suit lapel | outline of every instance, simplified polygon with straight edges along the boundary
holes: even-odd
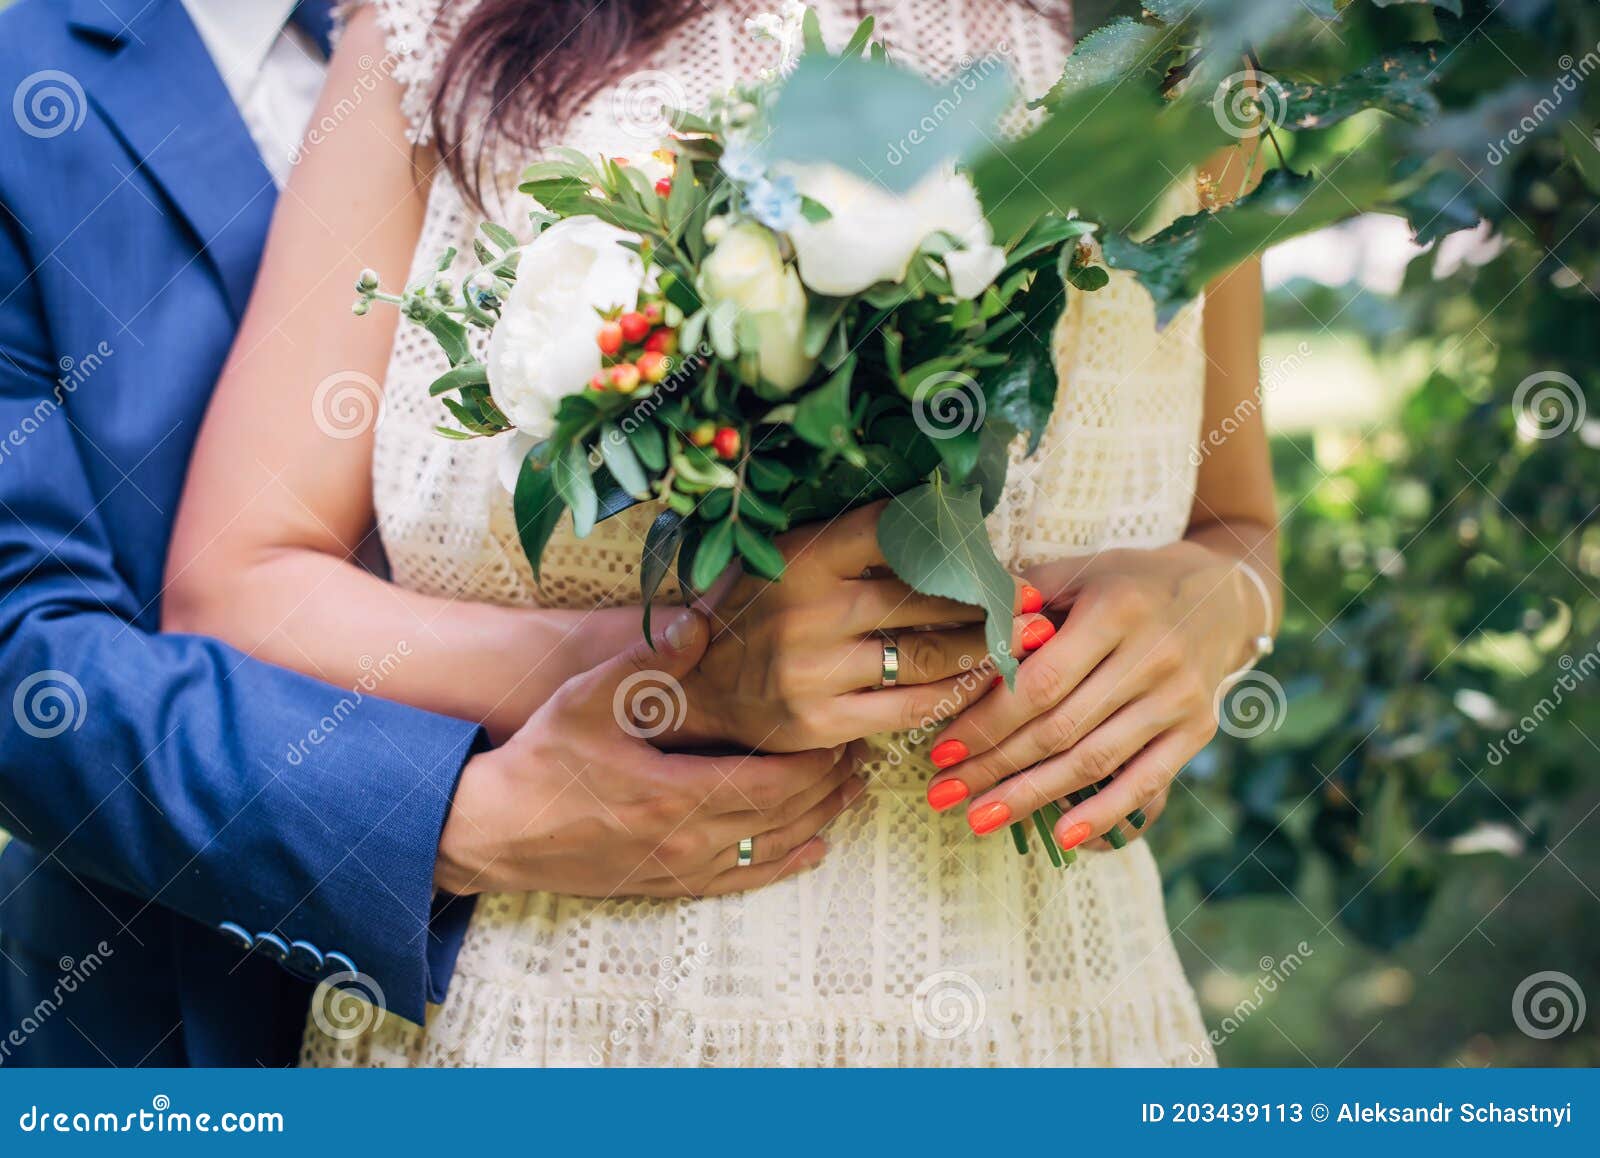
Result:
[[[78,36],[99,46],[83,78],[88,95],[199,242],[203,257],[217,274],[235,318],[242,315],[254,279],[276,195],[275,186],[232,99],[180,0],[74,0],[70,22]]]

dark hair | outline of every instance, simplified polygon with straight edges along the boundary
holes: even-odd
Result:
[[[481,207],[482,160],[497,144],[508,143],[532,152],[556,137],[566,122],[620,73],[635,69],[664,38],[706,7],[701,0],[483,0],[461,20],[437,79],[429,113],[435,144],[451,177]],[[1070,10],[1065,0],[1018,0],[1070,33]],[[453,21],[455,0],[447,0],[438,19]],[[871,9],[870,0],[857,0],[863,14]],[[751,0],[752,12],[762,6]]]

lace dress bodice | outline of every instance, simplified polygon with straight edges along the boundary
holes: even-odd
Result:
[[[1042,854],[1019,858],[1005,840],[974,841],[957,818],[934,816],[923,801],[927,748],[874,737],[869,792],[827,832],[832,851],[819,869],[757,893],[701,901],[591,900],[538,894],[481,898],[447,999],[421,1029],[390,1017],[360,1038],[337,1040],[308,1025],[307,1064],[1020,1064],[1197,1064],[1212,1054],[1170,939],[1154,864],[1142,841],[1119,853],[1086,853],[1071,870],[1056,872]],[[1198,305],[1158,332],[1148,295],[1119,272],[1102,291],[1073,295],[1053,334],[1062,390],[1037,455],[1015,452],[1006,494],[988,524],[999,557],[1013,569],[1112,546],[1158,546],[1181,538],[1190,517],[1204,376]],[[564,518],[545,553],[543,588],[534,585],[496,469],[495,440],[448,441],[432,430],[443,414],[427,388],[445,365],[428,335],[401,326],[391,356],[372,466],[376,514],[396,584],[436,595],[513,605],[589,608],[637,603],[639,549],[655,508],[644,504],[605,521],[579,541]],[[743,20],[766,5],[710,2],[640,70],[621,78],[577,116],[561,142],[590,152],[627,156],[649,151],[661,128],[640,112],[665,102],[695,107],[736,78],[773,65],[773,50],[746,35]],[[901,0],[871,8],[897,59],[938,77],[993,54],[1035,95],[1058,76],[1067,46],[1037,13],[1006,0]],[[416,139],[427,143],[425,113],[434,72],[466,5],[423,0],[377,2]],[[447,247],[468,251],[478,219],[446,176],[434,182],[412,276],[422,279]],[[830,44],[842,44],[859,18],[853,2],[814,2]],[[525,218],[513,181],[527,158],[516,158],[494,182],[505,204],[490,211],[506,224]],[[1173,212],[1192,210],[1193,193],[1175,191]]]

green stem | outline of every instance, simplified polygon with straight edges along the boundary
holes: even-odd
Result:
[[[1033,812],[1032,817],[1036,828],[1054,867],[1059,869],[1064,866],[1060,851],[1054,839],[1049,825],[1045,818],[1043,809]]]
[[[1021,822],[1013,822],[1009,827],[1014,844],[1018,853],[1025,856],[1029,852],[1025,827]]]

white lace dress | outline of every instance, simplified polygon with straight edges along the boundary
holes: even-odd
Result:
[[[910,758],[890,758],[892,737],[876,737],[867,796],[828,830],[831,852],[818,869],[757,893],[697,901],[591,900],[543,893],[481,897],[446,998],[420,1028],[390,1015],[356,1039],[334,1039],[309,1023],[302,1054],[305,1065],[866,1066],[1210,1064],[1213,1053],[1168,930],[1157,869],[1145,844],[1083,856],[1069,871],[1054,870],[1041,852],[1020,858],[1005,837],[975,840],[959,816],[937,816],[925,804],[926,744]],[[1118,274],[1104,291],[1075,296],[1055,335],[1064,388],[1038,457],[1014,462],[1006,498],[989,523],[1000,558],[1014,568],[1108,546],[1162,546],[1182,536],[1190,513],[1204,379],[1198,308],[1157,334],[1147,296]],[[402,327],[387,375],[386,415],[377,433],[373,483],[381,532],[397,584],[438,595],[508,604],[586,608],[637,603],[640,543],[654,511],[639,507],[600,524],[586,541],[559,529],[546,555],[544,592],[534,588],[488,441],[450,442],[431,432],[441,412],[426,390],[443,365],[429,339]],[[566,144],[624,156],[650,147],[628,127],[642,87],[698,103],[736,77],[773,64],[771,46],[751,43],[742,21],[763,3],[712,4],[656,54],[647,73],[624,78],[575,121]],[[880,7],[879,26],[902,60],[941,75],[993,51],[1036,93],[1057,76],[1065,47],[1037,16],[999,0],[900,0]],[[434,24],[438,0],[380,0],[378,6],[419,136],[431,78],[449,32]],[[475,218],[447,178],[435,184],[415,265],[419,277],[449,245],[468,251]],[[830,43],[839,44],[856,23],[854,3],[823,0],[817,6]]]

